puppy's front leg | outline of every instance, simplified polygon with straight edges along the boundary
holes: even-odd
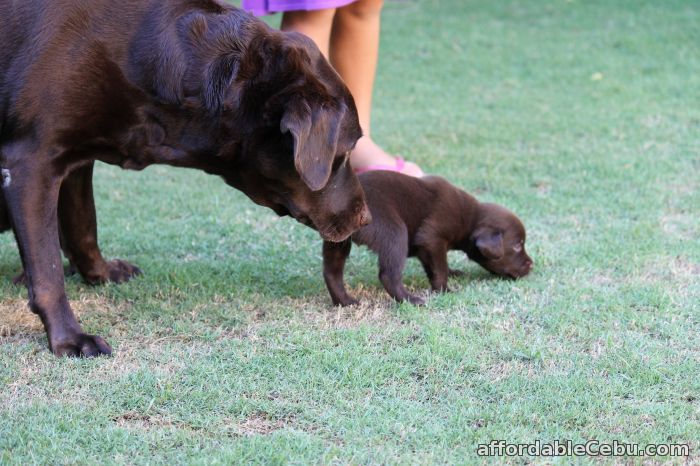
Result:
[[[447,245],[441,242],[435,242],[428,245],[420,247],[417,252],[417,256],[421,263],[430,281],[432,290],[437,292],[448,291],[447,281],[451,272],[448,266],[447,255]]]
[[[58,356],[94,356],[111,353],[110,347],[101,337],[84,334],[69,305],[65,292],[58,231],[57,206],[61,178],[53,171],[53,156],[48,153],[14,153],[31,145],[15,145],[11,150],[3,149],[8,176],[4,180],[3,189],[26,275],[30,309],[40,316],[46,330],[50,348]]]
[[[344,241],[339,243],[324,241],[323,246],[323,274],[326,285],[332,299],[333,304],[344,306],[358,304],[358,301],[348,294],[345,287],[343,275],[345,263],[347,258],[350,253],[352,244],[349,238]]]

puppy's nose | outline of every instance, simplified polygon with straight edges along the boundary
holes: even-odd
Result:
[[[524,264],[523,266],[523,270],[527,273],[529,273],[533,267],[533,262],[531,259],[527,259]]]
[[[359,222],[362,227],[367,225],[371,222],[372,218],[369,209],[365,206],[362,210],[359,215]]]

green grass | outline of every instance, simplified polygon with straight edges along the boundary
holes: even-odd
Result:
[[[501,203],[516,211],[529,229],[528,247],[537,265],[531,276],[517,282],[496,279],[455,253],[451,264],[467,271],[467,277],[452,281],[453,293],[432,297],[425,308],[393,304],[380,288],[373,255],[356,247],[349,263],[348,282],[365,305],[341,311],[331,306],[320,275],[320,240],[314,232],[257,206],[216,179],[200,173],[156,166],[136,174],[101,164],[96,175],[101,244],[106,255],[132,260],[146,273],[128,284],[91,287],[69,277],[68,292],[86,330],[103,335],[116,349],[113,357],[94,360],[54,359],[37,319],[25,308],[26,291],[10,283],[20,264],[11,235],[0,236],[0,463],[196,463],[475,463],[477,444],[500,438],[515,443],[558,439],[691,444],[692,462],[700,461],[700,85],[700,2],[694,0],[544,1],[406,0],[386,2],[375,105],[374,136],[386,147],[486,200]],[[411,260],[405,281],[417,291],[428,287],[419,266]]]

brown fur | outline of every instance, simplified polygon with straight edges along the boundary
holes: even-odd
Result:
[[[448,275],[460,273],[449,269],[446,255],[449,250],[460,250],[483,267],[496,274],[517,278],[528,274],[533,264],[524,247],[526,236],[525,227],[514,214],[499,205],[478,202],[475,198],[438,177],[415,178],[389,171],[375,171],[359,175],[372,217],[372,223],[355,232],[348,240],[339,243],[323,242],[324,278],[334,304],[350,305],[358,302],[347,293],[343,280],[344,265],[351,249],[351,242],[367,246],[378,255],[380,280],[388,293],[396,300],[422,304],[422,298],[409,294],[402,282],[402,272],[407,257],[417,257],[423,266],[434,291],[447,291]]]
[[[87,282],[125,281],[140,271],[126,261],[106,261],[99,250],[92,185],[93,164],[97,160],[136,170],[155,163],[198,169],[221,177],[230,185],[244,192],[255,202],[316,228],[324,239],[339,242],[370,220],[360,185],[347,162],[347,156],[361,134],[355,105],[347,88],[308,37],[276,31],[241,10],[214,0],[0,0],[0,137],[0,167],[4,172],[0,202],[0,230],[13,229],[20,249],[31,309],[40,316],[46,328],[50,347],[55,354],[92,356],[112,351],[102,338],[84,334],[71,311],[64,289],[61,249]]]

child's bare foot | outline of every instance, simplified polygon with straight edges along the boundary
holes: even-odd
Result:
[[[358,140],[357,144],[350,157],[351,164],[357,173],[374,170],[387,170],[396,171],[408,175],[416,177],[424,176],[424,173],[416,163],[404,161],[401,157],[396,157],[387,153],[368,136],[363,136]]]

